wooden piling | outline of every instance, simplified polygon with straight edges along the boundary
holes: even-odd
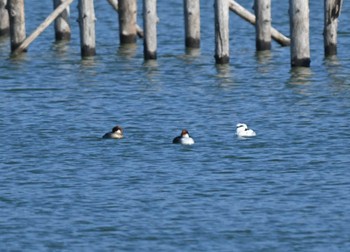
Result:
[[[256,21],[256,19],[255,15],[251,13],[236,2],[233,0],[229,0],[229,6],[230,10],[234,12],[239,16],[245,20],[253,25],[255,25]],[[277,30],[275,28],[271,27],[271,35],[272,39],[273,39],[282,46],[289,46],[290,44],[290,39],[282,34]]]
[[[70,11],[68,6],[55,20],[55,40],[58,41],[69,41],[71,38],[71,31],[69,19]],[[54,9],[55,9],[59,6],[65,1],[63,0],[55,0],[53,1]]]
[[[225,64],[229,63],[229,9],[228,0],[215,0],[214,9],[215,7],[215,55],[216,63],[219,64]]]
[[[256,33],[256,50],[259,51],[271,50],[271,0],[255,0],[254,3],[254,7],[256,19],[256,25],[255,23]]]
[[[25,19],[24,4],[24,0],[8,0],[8,5],[7,3],[8,8],[10,25],[11,48],[11,52],[15,51],[17,47],[19,47],[21,43],[25,40],[26,36]]]
[[[129,44],[136,43],[137,39],[137,32],[136,28],[137,20],[137,0],[119,0],[119,16],[118,14],[119,20],[119,28],[120,44]]]
[[[157,13],[157,0],[143,0],[143,7],[144,39],[144,58],[145,60],[156,59],[157,57],[157,24],[158,20]]]
[[[9,18],[8,11],[6,8],[7,0],[0,0],[0,37],[6,35],[8,35],[9,31]]]
[[[95,41],[95,20],[94,5],[93,0],[79,0],[78,6],[79,12],[79,21],[80,33],[81,49],[81,53],[82,57],[94,56],[96,54]]]
[[[119,13],[119,7],[118,0],[107,0],[110,5],[112,6],[115,11]],[[137,24],[135,24],[137,33],[137,35],[139,38],[143,38],[144,34],[143,36],[143,31],[141,27]]]
[[[200,48],[200,1],[198,0],[185,0],[183,1],[184,5],[184,10],[185,32],[185,46],[188,48]]]
[[[304,67],[310,67],[310,56],[309,33],[309,0],[289,0],[289,8],[291,40],[291,67],[297,67],[299,66]]]
[[[26,38],[25,39],[13,52],[12,50],[12,55],[16,55],[26,50],[31,43],[49,26],[73,1],[74,0],[65,0],[47,17],[31,35]]]
[[[337,36],[338,22],[338,18],[340,14],[341,9],[343,0],[324,0],[324,44],[325,56],[332,56],[337,54]]]

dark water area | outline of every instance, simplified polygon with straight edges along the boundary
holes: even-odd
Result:
[[[184,48],[182,2],[158,1],[158,61],[144,62],[142,40],[133,47],[119,47],[117,16],[106,1],[95,1],[97,56],[90,59],[81,60],[76,3],[72,5],[72,41],[65,44],[55,44],[53,28],[49,28],[30,47],[28,53],[16,59],[9,58],[9,39],[0,40],[0,172],[0,251],[347,251],[350,246],[350,175],[349,134],[350,107],[349,6],[345,2],[340,19],[338,39],[338,57],[324,59],[323,51],[323,1],[310,1],[310,24],[311,68],[290,69],[290,49],[274,43],[270,53],[255,53],[254,28],[231,12],[230,19],[230,65],[215,66],[214,45],[213,1],[201,1],[201,50],[187,52]],[[45,6],[39,1],[26,1],[27,33],[32,32],[51,11],[51,3]],[[283,33],[289,35],[288,1],[272,1],[272,24]],[[245,122],[257,132],[257,137],[245,140],[235,137],[235,124]],[[196,143],[191,146],[173,145],[172,140],[183,128],[187,128]],[[117,124],[123,126],[125,138],[119,140],[104,140],[101,136]],[[138,23],[142,26],[140,1]],[[250,10],[252,3],[240,1]]]

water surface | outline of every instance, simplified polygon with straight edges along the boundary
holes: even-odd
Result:
[[[144,62],[141,39],[135,47],[119,47],[117,16],[106,2],[96,2],[97,56],[91,59],[81,60],[80,55],[76,7],[72,7],[73,40],[67,44],[54,44],[52,28],[44,32],[31,46],[28,53],[17,59],[9,59],[9,41],[2,39],[0,43],[0,138],[2,145],[0,156],[0,250],[46,251],[50,250],[83,251],[335,251],[346,251],[350,244],[349,172],[350,162],[349,151],[350,91],[348,46],[350,42],[348,24],[349,8],[345,5],[340,19],[338,57],[324,59],[322,37],[322,4],[311,3],[311,67],[307,69],[290,69],[289,50],[274,43],[271,53],[256,54],[253,27],[232,14],[230,22],[231,56],[229,66],[215,66],[214,59],[213,2],[202,2],[202,34],[201,49],[187,54],[184,48],[182,5],[159,0],[158,61]],[[37,1],[31,1],[32,7],[26,6],[27,32],[32,31],[50,11],[51,6],[43,6]],[[273,2],[273,23],[282,33],[289,34],[288,3]],[[244,121],[257,132],[257,137],[245,141],[235,138],[235,124]],[[183,128],[187,128],[197,143],[192,146],[172,145],[172,140]],[[101,139],[116,123],[125,129],[125,138],[119,141]]]

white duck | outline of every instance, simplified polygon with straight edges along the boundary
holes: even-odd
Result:
[[[236,135],[239,137],[243,137],[241,138],[248,137],[252,137],[256,136],[256,134],[254,130],[250,129],[249,129],[247,125],[243,123],[238,123],[236,126]]]

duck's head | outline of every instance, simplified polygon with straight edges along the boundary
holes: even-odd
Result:
[[[243,123],[239,123],[236,125],[236,129],[239,130],[247,130],[248,128],[249,127],[245,124]]]
[[[117,133],[122,134],[123,133],[123,129],[119,126],[115,126],[112,130],[113,133]]]
[[[189,132],[185,129],[183,129],[181,133],[181,136],[184,137],[189,137]]]

